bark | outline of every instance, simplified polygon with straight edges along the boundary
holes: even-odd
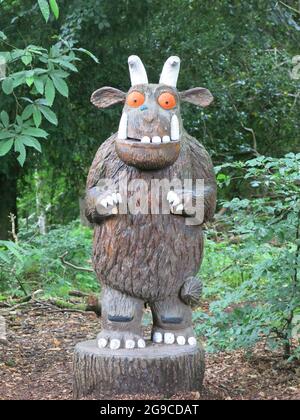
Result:
[[[17,216],[17,206],[16,202],[17,198],[17,179],[15,175],[11,177],[5,174],[0,173],[0,240],[6,240],[11,239],[11,223],[9,217],[10,213],[11,213]]]
[[[74,398],[77,399],[88,396],[98,399],[121,395],[135,395],[140,394],[153,396],[158,395],[168,397],[180,392],[201,391],[205,369],[204,354],[202,348],[188,346],[158,345],[148,344],[145,349],[121,350],[98,349],[95,340],[77,344],[74,356]]]

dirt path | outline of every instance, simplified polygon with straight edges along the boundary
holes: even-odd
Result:
[[[42,310],[38,307],[33,306],[24,312],[18,312],[8,317],[8,335],[9,343],[6,347],[0,344],[0,400],[15,399],[21,400],[28,399],[36,400],[47,399],[72,399],[72,354],[75,344],[80,341],[94,338],[99,329],[99,321],[93,313],[61,313]],[[237,399],[241,400],[248,399],[288,399],[292,400],[300,399],[300,365],[287,365],[278,357],[264,353],[259,348],[251,358],[247,358],[243,352],[225,353],[207,356],[207,366],[205,384],[205,388],[202,395],[192,394],[174,396],[174,399]],[[140,399],[148,396],[139,396]],[[129,399],[127,395],[122,398]]]

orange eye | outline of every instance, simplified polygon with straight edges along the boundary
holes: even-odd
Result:
[[[158,102],[161,107],[168,110],[174,108],[176,105],[176,99],[174,95],[170,93],[166,92],[160,95],[158,99]]]
[[[141,93],[137,91],[134,91],[130,93],[127,98],[127,103],[129,106],[137,108],[137,107],[142,106],[145,100],[145,96]]]

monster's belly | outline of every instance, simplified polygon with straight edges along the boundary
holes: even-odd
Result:
[[[197,273],[201,263],[203,248],[203,234],[200,226],[187,226],[184,217],[171,215],[120,215],[108,219],[101,224],[95,227],[93,259],[95,269],[100,282],[135,297],[148,301],[152,301],[174,295],[178,295],[180,289],[186,278]]]

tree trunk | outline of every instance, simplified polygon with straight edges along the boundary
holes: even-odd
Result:
[[[75,349],[74,362],[74,398],[78,399],[87,396],[98,399],[123,395],[148,395],[169,397],[181,392],[201,391],[205,369],[204,354],[202,348],[189,346],[165,345],[155,345],[149,342],[144,349],[123,350],[98,349],[96,341],[88,341],[77,345]]]
[[[4,174],[0,173],[0,240],[6,240],[11,238],[11,225],[9,217],[10,213],[11,213],[17,216],[17,203],[16,205],[17,198],[17,177],[15,176],[10,177],[9,175]]]

